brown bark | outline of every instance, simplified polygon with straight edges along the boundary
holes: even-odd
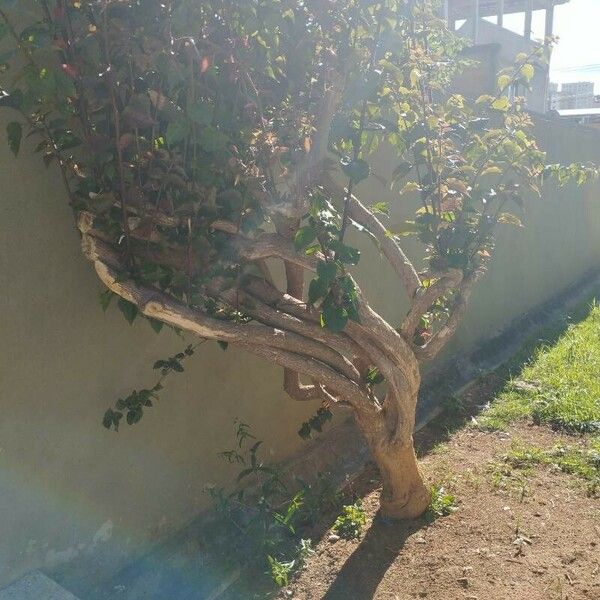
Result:
[[[414,449],[412,433],[415,419],[406,414],[407,410],[413,416],[416,403],[416,392],[413,399],[403,394],[403,398],[389,397],[395,394],[388,394],[382,411],[365,419],[363,415],[357,415],[356,421],[364,436],[373,458],[379,470],[382,482],[382,490],[380,500],[380,511],[383,516],[394,519],[413,519],[422,515],[426,510],[430,501],[430,495],[420,471]],[[395,411],[388,409],[391,403],[401,404],[399,408],[404,418],[410,420],[395,424],[390,432],[390,419],[394,424]]]
[[[422,515],[428,507],[430,500],[430,493],[426,487],[419,469],[411,436],[410,440],[399,441],[383,444],[376,444],[370,447],[374,459],[379,469],[383,486],[380,499],[380,510],[382,515],[394,519],[413,519]]]

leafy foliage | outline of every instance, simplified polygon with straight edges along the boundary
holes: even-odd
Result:
[[[333,418],[332,412],[327,408],[321,407],[309,420],[303,423],[298,433],[303,439],[311,438],[312,432],[316,432],[321,433],[324,425]]]
[[[163,388],[163,382],[171,373],[184,373],[183,361],[194,355],[197,345],[187,345],[184,351],[166,359],[156,361],[153,368],[161,373],[156,383],[150,388],[132,391],[127,397],[118,399],[115,404],[116,410],[109,408],[105,413],[103,420],[104,427],[118,431],[122,417],[126,414],[127,425],[133,425],[140,421],[144,413],[144,408],[153,407],[153,402],[159,399],[159,393]]]
[[[192,1],[37,0],[34,15],[12,3],[1,9],[2,36],[10,40],[2,77],[5,87],[1,104],[21,116],[7,126],[9,147],[17,155],[23,135],[33,138],[46,163],[59,163],[74,210],[92,212],[96,223],[127,256],[129,275],[221,318],[244,322],[243,311],[212,298],[204,285],[218,274],[222,285],[237,285],[243,275],[255,275],[252,266],[241,260],[225,233],[212,226],[217,220],[231,223],[253,236],[278,217],[278,209],[296,193],[292,174],[325,135],[352,192],[373,172],[370,156],[383,141],[398,152],[394,183],[402,195],[418,195],[421,205],[409,230],[424,244],[432,273],[453,267],[472,273],[485,265],[492,247],[495,223],[519,224],[520,220],[507,209],[521,206],[521,182],[536,192],[544,172],[555,172],[561,180],[584,180],[591,172],[578,166],[544,168],[544,155],[529,134],[531,122],[521,99],[510,101],[505,92],[514,82],[527,86],[533,77],[535,63],[544,59],[546,46],[539,47],[499,74],[497,95],[483,96],[473,103],[458,94],[444,94],[454,75],[468,63],[459,54],[464,44],[444,27],[428,0],[311,2],[289,0],[222,2],[218,7]],[[349,220],[347,198],[335,198],[316,183],[306,189],[310,199],[308,210],[294,232],[297,250],[310,254],[320,250],[326,258],[310,287],[309,303],[320,307],[322,326],[340,332],[349,320],[358,320],[356,289],[346,269],[360,261],[360,252],[343,242]],[[318,131],[322,91],[342,77],[343,83],[330,131]],[[124,299],[118,305],[130,323],[138,312]],[[444,311],[434,312],[424,327],[428,331]],[[374,215],[389,212],[380,202],[372,208]],[[14,23],[25,20],[26,26],[19,31]]]
[[[219,453],[227,463],[235,465],[240,469],[235,479],[238,489],[228,493],[222,488],[208,487],[219,521],[221,537],[230,535],[237,540],[236,546],[237,550],[236,561],[266,564],[271,577],[278,586],[287,585],[290,575],[300,567],[313,552],[310,539],[304,539],[299,531],[314,523],[321,517],[323,510],[337,508],[340,499],[336,490],[331,488],[329,477],[322,473],[312,484],[301,481],[288,481],[284,473],[274,465],[265,462],[260,456],[261,441],[256,441],[247,424],[238,421],[236,432],[236,448]],[[300,486],[300,491],[292,491],[290,482],[295,490]]]

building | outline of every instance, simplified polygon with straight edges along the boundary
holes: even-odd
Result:
[[[556,110],[559,108],[559,84],[551,82],[548,84],[547,101],[547,106],[549,111]]]
[[[498,71],[513,64],[517,54],[522,53],[530,54],[535,48],[543,46],[544,40],[533,40],[532,35],[532,23],[533,11],[545,10],[545,23],[544,38],[553,35],[554,19],[554,6],[565,3],[569,0],[444,0],[444,14],[450,28],[473,42],[473,46],[467,50],[468,55],[477,61],[478,65],[461,79],[458,86],[465,94],[473,96],[494,92],[496,85],[496,75]],[[524,88],[512,89],[507,92],[511,95],[520,95],[526,97],[527,107],[534,112],[543,113],[547,112],[547,98],[549,82],[549,71],[547,65],[540,63],[536,65],[536,73],[531,83],[531,91]],[[522,33],[516,33],[504,28],[504,16],[516,13],[524,13],[524,27]]]
[[[561,121],[575,125],[583,125],[600,129],[600,106],[594,108],[570,109],[561,109],[554,111],[554,115],[559,117]]]
[[[559,99],[559,109],[584,109],[594,107],[595,103],[594,94],[594,84],[591,82],[574,82],[572,83],[566,83],[562,84]]]
[[[596,108],[600,107],[600,96],[594,96],[594,84],[591,82],[574,82],[563,84],[559,91],[559,85],[555,83],[549,83],[548,102],[548,109],[552,111],[561,110],[572,110]]]

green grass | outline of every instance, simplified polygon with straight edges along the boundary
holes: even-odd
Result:
[[[531,474],[535,466],[544,465],[576,476],[588,482],[588,495],[594,495],[600,488],[600,437],[590,439],[586,447],[576,447],[559,444],[547,450],[531,445],[525,445],[517,441],[513,443],[510,450],[502,457],[501,461],[492,464],[492,474],[494,483],[498,487],[506,487],[506,481],[510,478],[515,478],[515,471],[525,477]],[[517,476],[516,481],[523,481],[522,477]]]
[[[488,429],[501,430],[514,421],[529,417],[540,423],[547,423],[555,427],[573,432],[600,432],[600,306],[594,304],[586,319],[575,325],[571,325],[553,345],[539,347],[516,379],[511,380],[490,407],[486,409],[479,419],[479,425]]]

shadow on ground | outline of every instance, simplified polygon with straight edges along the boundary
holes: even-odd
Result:
[[[380,519],[376,519],[355,551],[345,563],[327,593],[323,596],[323,600],[371,600],[379,584],[403,547],[406,539],[425,525],[425,520],[420,520],[408,523],[386,523]]]

